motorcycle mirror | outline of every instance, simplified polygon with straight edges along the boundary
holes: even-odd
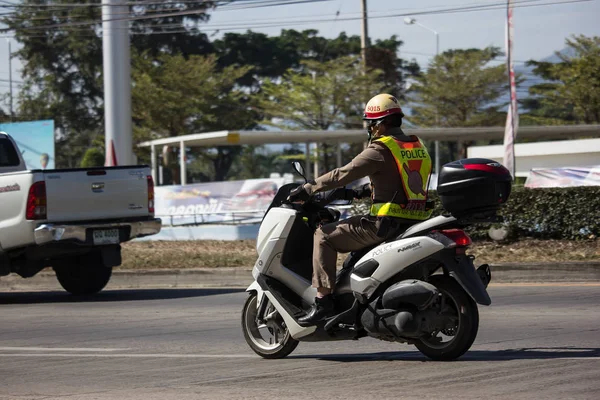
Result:
[[[305,171],[303,166],[302,163],[298,162],[299,161],[294,161],[292,164],[293,168],[305,181],[306,184],[308,182],[305,176]]]

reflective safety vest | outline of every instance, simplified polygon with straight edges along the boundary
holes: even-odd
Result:
[[[426,203],[429,177],[432,170],[432,162],[427,150],[421,141],[411,142],[405,142],[399,141],[390,136],[386,136],[376,140],[386,146],[391,152],[396,162],[400,174],[404,192],[407,200],[407,204],[398,204],[390,202],[386,203],[374,203],[371,208],[370,213],[373,216],[386,216],[417,220],[426,220],[431,216],[432,210],[426,210]]]

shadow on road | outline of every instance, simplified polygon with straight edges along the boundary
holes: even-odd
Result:
[[[17,304],[67,303],[104,302],[131,301],[154,300],[175,299],[195,297],[200,297],[225,294],[243,292],[243,289],[236,289],[216,288],[214,289],[150,289],[128,290],[107,290],[95,295],[83,296],[74,296],[64,292],[16,292],[0,293],[0,305]]]
[[[489,361],[534,360],[571,359],[600,358],[600,348],[560,347],[549,347],[547,348],[529,348],[498,350],[474,350],[467,353],[455,362]],[[388,361],[404,361],[433,362],[419,352],[415,351],[413,352],[388,352],[357,354],[323,355],[311,355],[289,356],[288,359],[304,359],[311,358],[325,361],[342,362]]]

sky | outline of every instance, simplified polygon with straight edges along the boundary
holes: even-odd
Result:
[[[515,60],[543,59],[564,47],[565,38],[573,34],[583,34],[589,36],[600,36],[600,1],[593,0],[578,3],[547,5],[535,7],[520,7],[514,9]],[[360,0],[332,0],[307,4],[302,4],[277,7],[214,12],[206,28],[234,21],[238,23],[269,19],[290,21],[293,17],[299,20],[314,19],[316,14],[335,21],[305,25],[288,25],[294,29],[317,29],[325,37],[335,37],[341,32],[359,35],[361,30],[360,20],[342,21],[343,18],[360,17]],[[440,37],[440,51],[455,48],[481,48],[492,45],[504,48],[505,38],[506,11],[504,7],[496,10],[415,16],[418,22],[438,32]],[[373,18],[369,20],[369,35],[371,40],[387,38],[396,34],[404,43],[400,50],[400,55],[416,59],[419,64],[426,66],[435,51],[435,37],[433,33],[418,26],[404,24],[403,16],[385,18]],[[498,0],[422,0],[416,1],[394,0],[366,0],[369,17],[377,17],[437,9],[445,9],[465,6],[506,3]],[[561,2],[568,0],[526,0],[528,5]],[[272,35],[278,35],[282,28],[272,28],[252,29]],[[337,22],[334,17],[339,9],[340,13]]]
[[[575,34],[590,36],[600,36],[600,0],[595,0],[551,5],[547,3],[559,3],[573,0],[514,0],[528,5],[545,4],[537,7],[520,7],[514,9],[514,60],[519,61],[543,59],[564,48],[566,37]],[[285,24],[289,28],[298,30],[317,29],[324,37],[335,37],[343,31],[350,35],[360,35],[361,23],[359,19],[347,21],[342,19],[359,17],[361,0],[328,0],[319,2],[271,7],[237,10],[227,10],[227,6],[212,12],[210,22],[203,25],[209,35],[220,36],[228,30],[223,29],[223,23],[240,27],[234,32],[243,32],[248,25],[263,21]],[[435,51],[435,38],[433,33],[416,25],[404,25],[402,14],[467,6],[491,4],[503,4],[502,0],[421,0],[417,1],[393,0],[366,0],[370,18],[368,26],[371,40],[387,38],[395,34],[405,43],[400,49],[400,57],[414,59],[425,69]],[[412,16],[420,23],[439,32],[441,50],[464,48],[481,48],[492,45],[504,49],[506,9],[471,12],[419,15]],[[6,39],[0,39],[0,93],[8,92],[8,48]],[[251,29],[271,35],[278,35],[282,27],[263,27]],[[13,60],[13,80],[20,80],[20,62]],[[291,22],[318,19],[327,19],[331,21],[296,25]],[[19,45],[13,41],[13,52]],[[384,19],[376,17],[395,15]]]

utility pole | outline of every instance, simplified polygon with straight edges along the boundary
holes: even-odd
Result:
[[[440,166],[440,145],[439,140],[435,140],[434,144],[435,154],[435,172],[437,175],[438,182],[439,182]],[[436,46],[436,57],[440,56],[439,55],[439,33],[435,30]],[[439,111],[437,106],[435,113],[436,123],[436,127],[439,127]]]
[[[368,36],[368,19],[367,0],[361,0],[362,21],[361,38],[361,49],[362,67],[362,71],[363,75],[366,75],[367,67],[367,48],[369,43]],[[367,91],[365,88],[364,100],[366,103],[368,96]],[[367,130],[367,122],[363,120],[363,129]],[[367,147],[369,143],[365,142],[363,144],[363,148]]]
[[[12,58],[11,43],[10,38],[7,38],[8,45],[8,49],[9,71],[9,88],[10,110],[10,118],[11,122],[14,122],[13,100],[12,77]]]
[[[129,22],[126,17],[130,9],[124,0],[102,0],[103,57],[104,83],[105,131],[106,166],[129,165],[134,164],[131,118],[131,82],[130,61]]]
[[[366,74],[367,62],[367,48],[369,43],[368,36],[368,17],[367,4],[367,0],[361,0],[362,19],[361,42],[361,55],[363,66],[363,74]]]

